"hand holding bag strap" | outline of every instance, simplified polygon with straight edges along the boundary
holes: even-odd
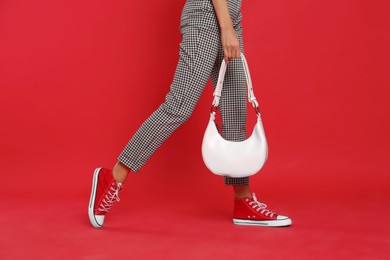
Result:
[[[251,78],[248,66],[244,55],[241,52],[241,59],[243,66],[243,67],[245,74],[248,90],[248,101],[251,102],[257,113],[258,115],[259,113],[258,107],[259,105],[254,94]],[[227,65],[224,59],[223,58],[219,74],[217,84],[217,85],[213,94],[214,98],[212,105],[214,107],[218,107],[222,91],[224,79],[227,67]]]

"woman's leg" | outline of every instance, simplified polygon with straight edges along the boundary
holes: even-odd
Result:
[[[206,15],[210,15],[203,8],[203,4],[201,0],[198,7],[196,1],[184,7],[180,27],[182,35],[182,40],[180,44],[180,55],[170,90],[166,96],[165,102],[158,107],[140,127],[133,137],[129,141],[119,156],[118,161],[113,170],[113,174],[118,181],[123,182],[130,170],[136,172],[143,166],[160,146],[170,137],[172,133],[190,117],[204,89],[212,70],[219,50],[220,42],[218,27],[210,27],[208,23]],[[201,23],[204,18],[204,24]]]
[[[189,119],[202,93],[211,72],[218,50],[218,39],[215,32],[212,32],[201,29],[191,28],[185,33],[181,48],[180,57],[170,90],[166,96],[165,102],[160,105],[141,126],[118,157],[119,162],[136,173],[145,164],[154,153],[171,135],[176,129]],[[195,40],[199,43],[197,52],[193,54],[189,54],[185,42]],[[118,163],[116,169],[122,169],[121,165]]]
[[[247,106],[247,98],[246,79],[241,60],[239,59],[234,59],[228,63],[228,64],[219,106],[222,119],[222,135],[226,140],[233,141],[244,141],[246,138],[247,130],[246,126]],[[224,177],[224,181],[225,185],[232,185],[234,190],[235,196],[239,198],[251,196],[248,177],[238,178]],[[224,56],[222,47],[221,46],[211,75],[212,84],[213,84],[214,89],[217,83],[220,66]],[[242,35],[242,29],[240,21],[237,21],[235,28],[239,39],[241,52],[244,52],[244,47]]]

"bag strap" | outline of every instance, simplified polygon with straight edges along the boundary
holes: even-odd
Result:
[[[252,103],[253,106],[255,110],[258,115],[260,114],[259,109],[259,105],[254,94],[251,78],[248,66],[244,55],[241,52],[241,59],[243,66],[243,67],[245,74],[248,91],[248,102]],[[217,109],[221,95],[225,75],[227,67],[227,65],[224,59],[223,58],[222,63],[220,69],[218,78],[217,85],[213,94],[214,98],[213,102],[212,103],[212,111],[214,111]]]

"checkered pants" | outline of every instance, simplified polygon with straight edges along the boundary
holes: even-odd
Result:
[[[179,59],[170,89],[166,96],[165,101],[149,117],[140,127],[127,144],[117,159],[136,173],[137,173],[153,154],[172,134],[178,128],[190,117],[210,77],[214,88],[217,82],[218,74],[223,57],[218,21],[211,0],[187,0],[182,12],[180,26],[182,38],[179,51]],[[246,119],[247,97],[245,76],[240,59],[233,59],[228,65],[219,107],[222,119],[222,136],[228,141],[242,141],[246,139]],[[238,35],[241,50],[244,54],[241,21],[241,0],[227,0],[230,13],[234,27]],[[250,178],[236,178],[224,177],[224,185],[247,185]]]

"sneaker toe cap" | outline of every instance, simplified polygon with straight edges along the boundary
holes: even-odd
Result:
[[[104,215],[94,215],[95,224],[97,224],[93,226],[98,227],[99,227],[103,226],[104,222],[105,215],[104,217]]]
[[[289,217],[281,215],[278,215],[277,218],[277,220],[284,220],[289,219]]]
[[[279,224],[279,226],[287,226],[292,225],[292,221],[289,217],[281,215],[278,215],[277,218],[277,220]]]

